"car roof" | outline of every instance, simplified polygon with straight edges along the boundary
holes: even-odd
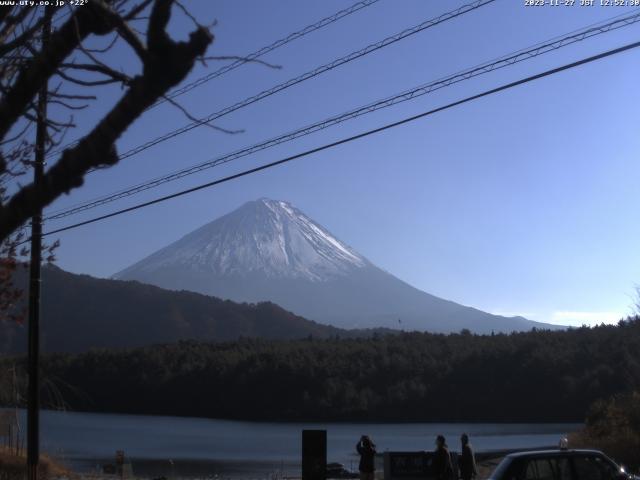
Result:
[[[597,450],[589,449],[550,449],[548,450],[526,451],[521,452],[517,452],[507,455],[507,458],[517,458],[537,456],[560,455],[573,455],[592,454],[603,455],[601,451]]]

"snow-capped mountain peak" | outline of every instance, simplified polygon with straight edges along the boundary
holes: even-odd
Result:
[[[159,268],[189,269],[204,273],[240,276],[258,275],[273,278],[305,279],[315,281],[322,281],[345,274],[368,265],[368,261],[288,202],[263,198],[245,204],[234,211],[200,228],[116,275],[117,278],[126,278],[131,271],[153,271]]]
[[[493,315],[434,296],[415,288],[376,266],[289,203],[264,198],[247,203],[230,213],[200,228],[117,274],[116,278],[143,282],[174,290],[187,290],[241,302],[255,302],[270,301],[308,319],[345,328],[383,327],[450,332],[465,328],[479,332],[527,330],[534,326],[546,326],[519,317],[509,318]]]

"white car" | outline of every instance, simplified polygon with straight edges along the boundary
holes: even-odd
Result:
[[[633,480],[637,478],[628,473],[600,451],[594,450],[581,450],[560,449],[553,450],[522,452],[510,454],[505,457],[490,476],[490,480]]]

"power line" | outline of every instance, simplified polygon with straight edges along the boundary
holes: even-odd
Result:
[[[596,26],[591,25],[574,31],[572,36],[555,37],[546,43],[539,43],[527,49],[522,49],[490,63],[485,63],[404,92],[327,119],[244,149],[172,173],[96,199],[76,205],[67,209],[54,212],[46,219],[52,220],[61,218],[111,202],[186,176],[248,155],[315,132],[374,111],[416,98],[467,79],[511,65],[563,47],[590,37],[611,31],[640,21],[640,12],[627,17]]]
[[[200,126],[218,119],[228,114],[262,100],[291,87],[372,53],[434,26],[452,19],[491,3],[496,0],[477,0],[419,24],[360,49],[277,85],[220,110],[200,119],[133,148],[120,155],[120,159],[128,158],[156,145],[180,135]]]
[[[493,61],[478,65],[432,82],[418,86],[412,89],[323,120],[260,143],[157,178],[102,197],[49,214],[46,220],[56,220],[109,203],[210,168],[214,167],[313,133],[372,112],[414,99],[468,79],[527,60],[572,44],[640,21],[640,10],[623,18],[618,18],[605,24],[597,24],[573,32],[563,37],[555,37],[548,41],[508,54]]]
[[[263,56],[281,47],[327,26],[376,3],[381,0],[363,0],[357,2],[350,6],[288,35],[243,57],[238,59],[175,90],[169,93],[166,97],[172,99],[190,91],[216,78],[232,71],[247,63],[254,61]],[[48,157],[55,155],[80,142],[76,140],[65,145],[49,153]],[[167,101],[166,98],[162,98],[155,103],[146,110],[149,110]]]
[[[380,0],[365,0],[356,3],[353,5],[302,29],[272,43],[246,56],[245,58],[239,59],[183,86],[167,95],[170,98],[174,98],[183,94],[211,80],[229,72],[248,62],[250,62],[276,49],[315,31],[333,23],[347,16],[371,5]],[[166,99],[160,99],[154,106],[164,102]]]
[[[266,164],[197,186],[113,212],[44,233],[43,236],[47,236],[73,229],[133,211],[208,188],[255,173],[265,170],[326,150],[397,127],[454,107],[552,75],[639,47],[640,41],[629,44],[558,67],[491,89],[416,115],[330,143]]]

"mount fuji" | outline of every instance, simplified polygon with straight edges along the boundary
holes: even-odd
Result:
[[[551,325],[531,321],[521,317],[505,317],[491,314],[428,294],[415,288],[381,269],[287,202],[265,199],[246,203],[234,211],[198,229],[113,276],[121,280],[134,280],[173,290],[187,290],[241,302],[270,301],[309,319],[343,328],[373,328],[380,327],[437,332],[453,332],[465,329],[480,333],[521,331],[533,328],[557,328]]]

